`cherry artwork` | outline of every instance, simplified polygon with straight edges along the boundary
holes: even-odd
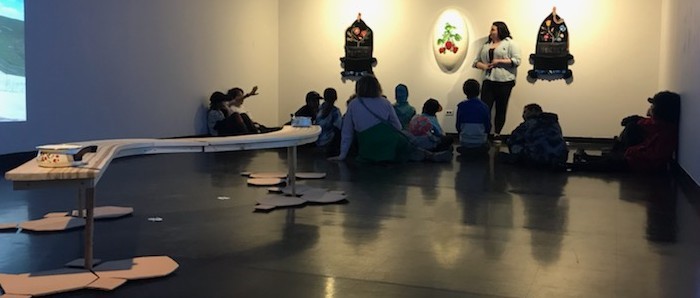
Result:
[[[439,49],[439,54],[445,54],[449,52],[456,54],[460,48],[455,43],[462,40],[462,36],[459,34],[453,32],[457,28],[449,23],[445,23],[444,30],[442,37],[437,40],[437,45],[443,45]]]

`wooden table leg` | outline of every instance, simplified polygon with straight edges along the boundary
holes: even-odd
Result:
[[[296,189],[296,177],[297,155],[297,147],[295,146],[291,146],[293,147],[288,147],[288,177],[292,192],[292,196],[297,196]]]
[[[78,200],[77,212],[77,216],[80,218],[84,218],[85,216],[85,189],[84,187],[79,187]],[[73,214],[69,214],[69,216],[74,216]]]
[[[86,220],[85,233],[84,258],[85,269],[92,270],[93,266],[93,246],[94,224],[94,217],[95,189],[92,187],[85,189],[85,204],[84,208],[86,211],[87,215],[85,219]]]

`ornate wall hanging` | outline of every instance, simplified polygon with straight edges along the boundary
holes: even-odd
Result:
[[[377,59],[372,57],[373,47],[373,32],[365,23],[361,18],[361,14],[359,12],[357,18],[350,27],[345,31],[345,57],[340,58],[341,64],[344,69],[340,74],[344,77],[360,76],[373,73],[372,68],[377,63]]]
[[[538,33],[535,53],[530,55],[530,63],[534,65],[533,70],[528,71],[528,77],[535,79],[553,80],[560,79],[570,80],[572,77],[572,71],[568,69],[569,65],[573,64],[575,58],[569,52],[569,29],[563,19],[558,16],[556,12],[556,7],[554,7],[551,14],[547,16],[540,26]]]
[[[468,45],[468,33],[466,24],[461,14],[454,9],[450,9],[443,12],[435,23],[432,39],[432,47],[435,58],[438,65],[444,72],[454,72],[461,66],[466,56]]]

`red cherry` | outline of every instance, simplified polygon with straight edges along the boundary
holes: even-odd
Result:
[[[446,47],[442,47],[440,48],[439,49],[439,53],[444,54],[446,49],[444,48]]]
[[[458,49],[457,45],[456,47],[455,45],[452,50],[454,52],[452,53],[457,53]]]
[[[453,45],[454,44],[450,41],[447,41],[445,44],[445,48],[448,50],[452,49]]]

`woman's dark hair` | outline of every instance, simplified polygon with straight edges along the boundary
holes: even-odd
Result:
[[[382,89],[380,84],[376,77],[372,75],[365,75],[360,78],[356,84],[356,89],[357,97],[369,97],[374,98],[382,96]]]
[[[209,108],[212,110],[218,110],[224,102],[228,100],[228,97],[224,94],[222,92],[216,91],[210,96],[210,103]]]
[[[511,34],[507,26],[504,22],[500,21],[493,22],[492,26],[496,26],[498,33],[498,35],[499,39],[503,40],[507,38],[512,38]],[[491,41],[490,38],[489,36],[489,41]]]
[[[653,97],[653,101],[652,114],[654,118],[659,119],[666,122],[674,124],[678,124],[680,119],[680,95],[676,93],[668,91],[663,91],[658,93]]]
[[[239,93],[240,95],[244,94],[244,92],[241,88],[237,87],[235,87],[233,88],[228,90],[227,95],[231,97],[232,99],[237,97]]]
[[[441,106],[437,100],[432,98],[431,98],[425,101],[422,109],[422,113],[427,114],[433,116],[438,112],[440,111]]]
[[[471,98],[476,97],[479,95],[480,91],[480,86],[479,82],[474,79],[469,79],[464,82],[463,87],[463,91],[465,95],[466,95],[468,99]]]
[[[337,91],[333,88],[326,88],[324,91],[323,96],[325,104],[321,112],[322,117],[327,117],[333,109],[335,101],[337,100]]]

